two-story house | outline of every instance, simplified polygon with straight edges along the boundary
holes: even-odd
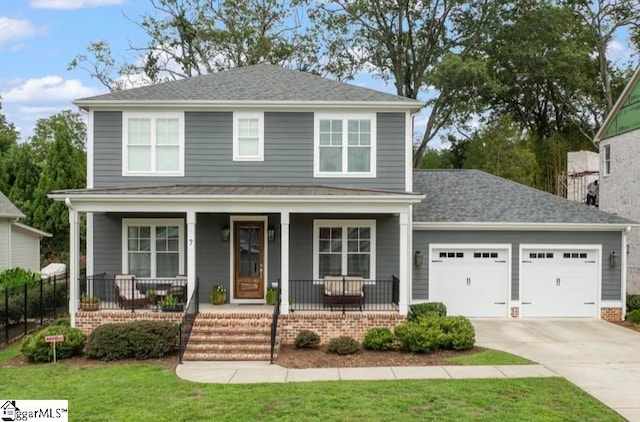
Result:
[[[453,314],[482,317],[601,317],[621,319],[623,306],[625,238],[630,221],[477,171],[412,171],[413,117],[423,106],[422,102],[264,64],[78,100],[74,103],[89,113],[87,189],[53,192],[52,198],[66,202],[71,216],[71,278],[77,280],[80,214],[87,215],[87,274],[97,274],[72,284],[70,309],[73,323],[90,330],[97,320],[115,320],[114,311],[90,315],[78,311],[80,292],[102,298],[103,308],[129,310],[129,317],[148,318],[157,298],[185,284],[184,301],[197,300],[201,314],[220,312],[223,308],[204,307],[214,286],[223,286],[227,293],[226,301],[234,311],[251,310],[255,319],[272,312],[265,306],[269,286],[280,286],[285,338],[307,323],[328,335],[341,330],[359,337],[367,326],[393,325],[403,320],[411,303],[442,300]]]

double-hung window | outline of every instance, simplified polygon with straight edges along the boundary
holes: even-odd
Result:
[[[314,255],[313,259],[314,271],[314,279],[318,280],[328,276],[343,275],[360,276],[366,279],[375,279],[375,220],[314,220]]]
[[[314,173],[315,177],[376,177],[376,114],[355,114],[349,115],[315,114],[315,134]]]
[[[605,145],[603,148],[604,153],[603,164],[603,175],[608,175],[610,174],[611,166],[611,152],[610,145]]]
[[[235,112],[233,118],[233,161],[264,161],[264,113],[255,113]]]
[[[128,176],[184,176],[184,114],[159,112],[155,113],[136,113],[123,113],[123,175]]]
[[[184,273],[184,229],[183,220],[179,219],[123,219],[123,273],[134,275],[141,278],[172,278]]]

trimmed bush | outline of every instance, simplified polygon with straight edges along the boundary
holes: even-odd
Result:
[[[636,310],[640,309],[640,294],[627,294],[626,299],[626,310],[628,313],[633,311]]]
[[[432,302],[428,303],[425,303],[410,305],[409,320],[416,321],[423,317],[428,316],[439,316],[443,317],[447,315],[447,311],[446,307],[443,303],[437,302]]]
[[[61,317],[63,318],[59,318],[54,321],[53,320],[52,326],[64,326],[69,327],[70,325],[70,317]]]
[[[315,332],[308,330],[301,330],[297,335],[294,341],[294,346],[296,349],[309,348],[317,348],[320,343],[320,336]]]
[[[95,329],[89,336],[85,350],[87,357],[106,361],[111,361],[130,358],[141,360],[162,357],[175,351],[177,347],[179,328],[177,324],[166,321],[136,321],[131,323],[109,324],[104,324]]]
[[[393,334],[389,328],[383,327],[376,327],[368,329],[363,341],[363,348],[370,350],[389,350],[393,348],[394,338]]]
[[[636,309],[626,315],[626,321],[630,322],[634,324],[640,324],[640,309]]]
[[[82,354],[82,349],[87,337],[78,329],[59,325],[49,327],[34,335],[25,337],[21,350],[22,354],[29,360],[33,362],[48,362],[53,361],[53,351],[51,343],[45,343],[45,336],[62,334],[65,337],[63,342],[56,343],[56,359],[65,359]]]
[[[475,342],[475,330],[472,324],[466,317],[460,316],[451,316],[440,318],[441,330],[443,334],[441,341],[440,347],[445,349],[462,350],[472,348]]]
[[[327,352],[340,355],[349,355],[358,353],[361,351],[361,347],[360,343],[351,337],[346,336],[342,336],[330,340],[327,346]]]
[[[418,321],[408,321],[399,325],[395,329],[395,335],[402,349],[414,353],[432,353],[439,347],[442,341],[443,334],[440,328],[439,317],[433,317],[431,318],[422,318]]]

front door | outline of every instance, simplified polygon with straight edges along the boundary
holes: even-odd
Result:
[[[234,223],[234,299],[264,299],[264,222],[258,221],[238,221]]]

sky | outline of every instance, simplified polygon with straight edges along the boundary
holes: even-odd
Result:
[[[144,45],[145,35],[132,21],[138,21],[141,15],[152,12],[152,8],[147,0],[0,0],[0,94],[3,114],[20,130],[22,140],[32,135],[34,125],[39,118],[45,118],[64,109],[77,110],[71,100],[107,92],[106,88],[81,69],[68,70],[68,63],[79,54],[84,52],[91,41],[106,40],[110,43],[115,56],[123,59],[130,45]],[[350,83],[392,93],[396,93],[393,87],[366,74],[360,74]],[[625,34],[618,37],[609,47],[610,56],[614,59],[628,57],[628,41]],[[416,119],[416,132],[424,127],[429,113],[423,112]]]

